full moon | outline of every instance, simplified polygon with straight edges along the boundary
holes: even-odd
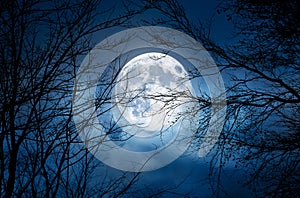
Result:
[[[155,52],[140,54],[129,61],[128,61],[118,74],[112,97],[115,103],[114,107],[119,111],[113,111],[113,115],[114,119],[120,122],[125,132],[138,137],[152,137],[173,126],[177,122],[187,106],[188,96],[192,94],[193,92],[192,84],[188,78],[188,74],[183,65],[174,58],[166,54]],[[125,119],[123,122],[121,118]]]

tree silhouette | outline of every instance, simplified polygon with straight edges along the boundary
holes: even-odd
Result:
[[[237,29],[236,36],[240,38],[238,43],[232,49],[226,49],[226,56],[230,58],[228,62],[230,67],[239,68],[245,70],[247,75],[241,78],[234,78],[237,82],[232,90],[234,91],[232,103],[236,105],[236,110],[246,111],[246,113],[240,113],[247,115],[237,132],[233,141],[245,147],[241,150],[242,164],[248,166],[252,176],[249,182],[258,195],[279,196],[296,196],[299,186],[299,140],[299,107],[300,103],[299,90],[299,53],[298,55],[300,34],[299,21],[299,16],[300,11],[299,2],[290,0],[292,1],[274,1],[270,2],[246,1],[234,1],[222,4],[222,7],[229,19],[233,21]]]
[[[93,46],[93,33],[115,27],[132,25],[130,19],[147,10],[159,13],[133,22],[139,25],[161,25],[174,28],[188,34],[203,45],[214,57],[224,77],[227,90],[227,106],[226,123],[218,142],[211,153],[211,183],[214,197],[219,197],[223,191],[221,177],[227,164],[242,168],[250,177],[245,182],[257,196],[286,196],[291,197],[299,194],[299,135],[300,124],[298,119],[300,110],[299,79],[300,74],[299,59],[299,4],[296,0],[280,1],[261,1],[245,0],[221,1],[215,12],[224,15],[235,27],[234,41],[219,44],[212,39],[210,26],[204,21],[192,21],[186,14],[183,6],[177,0],[143,0],[135,2],[126,1],[122,5],[122,13],[115,13],[115,6],[105,9],[101,1],[94,0],[82,1],[25,1],[0,1],[0,61],[1,67],[0,78],[1,82],[0,121],[1,132],[0,137],[0,194],[4,197],[82,197],[105,196],[118,197],[123,195],[157,196],[166,193],[172,193],[178,186],[166,186],[155,190],[150,188],[136,189],[134,185],[138,180],[141,173],[118,172],[117,178],[101,177],[101,181],[95,179],[95,170],[103,168],[103,164],[94,158],[82,144],[72,119],[72,92],[78,64],[82,58]],[[103,91],[103,95],[95,100],[97,107],[111,102],[110,95],[119,71],[115,71],[116,76],[106,76],[108,89]],[[189,113],[196,115],[201,111],[208,113],[211,106],[211,98],[205,94],[191,99],[199,102],[199,109],[194,109]],[[201,146],[203,132],[207,127],[210,117],[206,116],[199,125],[191,148],[198,150]],[[173,93],[169,95],[149,95],[150,99],[161,101],[165,100],[169,105],[179,97],[192,97],[181,93]],[[106,128],[109,133],[118,134],[116,128]],[[200,75],[196,74],[190,78],[196,78]],[[100,115],[105,113],[98,111]]]
[[[215,196],[219,196],[222,190],[220,174],[224,171],[223,167],[227,164],[236,163],[236,167],[242,167],[251,177],[244,183],[249,185],[257,196],[294,196],[298,194],[299,184],[299,118],[300,99],[299,94],[299,39],[300,35],[299,22],[299,1],[265,1],[237,0],[235,1],[222,1],[216,9],[216,13],[226,15],[228,21],[232,22],[235,32],[233,36],[234,40],[220,44],[213,40],[210,33],[211,24],[201,20],[195,22],[188,18],[183,7],[176,1],[144,1],[144,3],[162,13],[164,17],[146,23],[153,24],[158,23],[178,29],[190,35],[204,45],[213,55],[226,80],[228,109],[227,114],[227,122],[214,153],[214,157],[211,162],[212,182],[215,187]]]
[[[97,0],[85,1],[1,1],[0,35],[1,91],[1,100],[0,104],[1,114],[0,159],[0,194],[4,197],[83,197],[122,191],[134,183],[136,176],[131,179],[125,177],[126,173],[118,179],[112,181],[104,180],[101,185],[95,185],[89,180],[95,167],[99,167],[99,162],[94,159],[80,143],[72,118],[72,94],[73,82],[78,65],[80,56],[92,48],[91,34],[98,31],[121,25],[133,16],[144,11],[131,9],[117,15],[112,7],[106,9],[102,8],[102,2]]]

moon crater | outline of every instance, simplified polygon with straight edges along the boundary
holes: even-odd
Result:
[[[124,131],[136,137],[152,137],[160,134],[170,128],[179,120],[183,110],[186,106],[185,103],[187,99],[184,96],[193,92],[192,86],[189,80],[187,80],[188,74],[181,63],[174,58],[166,54],[155,52],[151,52],[139,55],[127,62],[118,75],[112,98],[115,102],[113,114],[115,120],[119,120],[121,126]]]

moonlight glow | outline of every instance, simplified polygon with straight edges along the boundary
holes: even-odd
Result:
[[[199,149],[199,157],[204,157],[212,148],[218,139],[225,119],[226,103],[225,89],[221,75],[213,60],[205,49],[197,41],[183,33],[169,28],[148,26],[130,29],[114,34],[98,44],[84,59],[77,73],[73,93],[73,117],[79,134],[89,151],[105,164],[120,170],[136,172],[151,171],[164,167],[182,155],[190,145],[197,130],[200,117],[198,113],[192,113],[193,109],[199,112],[199,101],[193,95],[191,83],[187,79],[187,73],[182,65],[175,59],[165,54],[152,52],[140,55],[132,59],[125,65],[113,67],[115,71],[121,70],[117,77],[115,86],[111,96],[111,109],[113,120],[109,126],[105,126],[102,120],[98,120],[95,102],[95,95],[98,83],[108,66],[121,55],[143,48],[153,48],[177,54],[194,66],[204,79],[209,91],[211,102],[211,110],[210,119],[206,133],[202,137]],[[145,144],[152,144],[155,138],[170,134],[171,138],[166,138],[167,142],[149,151],[134,151],[114,143],[110,136],[110,130],[115,124],[119,125],[122,131],[138,139],[146,139]]]
[[[113,98],[114,98],[117,105],[115,105],[118,109],[113,111],[113,113],[115,120],[120,120],[119,124],[128,133],[137,137],[148,137],[161,134],[159,133],[173,126],[180,117],[179,113],[183,111],[183,105],[186,101],[182,96],[186,96],[192,93],[192,86],[189,80],[187,80],[188,74],[180,62],[168,55],[160,53],[152,52],[140,55],[130,60],[123,68],[118,76]],[[120,118],[121,113],[127,122]]]

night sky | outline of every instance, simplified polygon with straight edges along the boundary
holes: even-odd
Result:
[[[24,1],[0,2],[0,91],[0,197],[299,197],[300,169],[299,150],[300,108],[299,61],[300,3],[294,0],[283,1],[215,0],[164,0],[112,1],[108,0],[72,1]]]
[[[179,158],[170,164],[158,170],[147,172],[143,172],[134,186],[139,191],[154,192],[162,188],[170,188],[169,192],[164,193],[158,196],[167,197],[182,196],[187,195],[193,197],[209,197],[213,195],[210,180],[210,162],[213,156],[209,154],[203,158],[199,158],[196,151],[195,153],[192,149],[189,149]],[[195,1],[181,1],[187,15],[190,19],[195,21],[199,19],[206,21],[213,21],[212,32],[212,38],[219,43],[226,44],[231,43],[233,26],[228,22],[223,14],[217,14],[216,9],[218,5],[217,1]],[[239,197],[251,197],[251,193],[247,188],[242,185],[245,176],[242,169],[234,167],[234,163],[229,162],[221,175],[221,185],[222,191],[220,196]],[[95,180],[102,180],[102,174],[105,173],[105,177],[109,176],[112,180],[118,178],[123,172],[105,165],[95,171]],[[101,38],[109,36],[126,28],[120,27],[120,30],[116,27],[107,33],[100,32],[95,34],[96,40],[101,42]],[[145,16],[151,19],[151,16],[147,15]],[[132,172],[132,177],[135,175]],[[139,23],[138,19],[136,22]]]

